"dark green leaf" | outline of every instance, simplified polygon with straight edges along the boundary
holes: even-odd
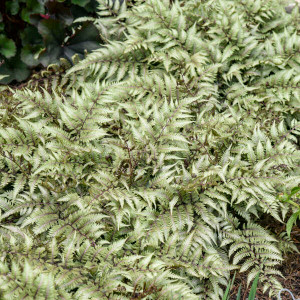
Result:
[[[30,20],[29,23],[37,27],[38,27],[39,22],[42,20],[43,20],[43,19],[40,14],[31,14],[29,20]]]
[[[77,30],[73,37],[71,37],[68,41],[66,46],[72,51],[75,53],[78,53],[83,54],[85,50],[89,52],[98,48],[101,41],[98,31],[95,26],[91,23],[89,22],[85,22],[79,30]]]
[[[38,25],[38,31],[41,35],[43,37],[46,47],[52,44],[58,45],[62,45],[63,42],[65,37],[65,28],[63,24],[60,20],[49,19],[45,19],[41,21],[40,21]]]
[[[46,6],[50,15],[55,17],[53,18],[61,21],[66,25],[71,25],[74,19],[72,14],[70,8],[65,5],[64,3],[54,2],[47,2]]]
[[[28,25],[24,30],[24,31],[20,33],[21,38],[23,47],[24,46],[27,45],[43,45],[43,39],[41,35],[39,33],[36,27],[32,26],[33,25]]]
[[[5,35],[1,34],[0,35],[0,53],[7,58],[10,58],[14,56],[16,52],[16,48],[15,44],[13,40],[7,38]]]
[[[68,59],[70,61],[72,61],[72,56],[78,53],[81,58],[82,58],[85,51],[89,52],[98,48],[99,48],[100,42],[101,41],[99,36],[98,31],[95,26],[91,23],[87,22],[82,25],[80,29],[76,30],[75,34],[67,41],[66,45],[64,45],[63,50],[64,57]]]
[[[41,46],[37,46],[27,45],[21,49],[21,60],[27,65],[31,67],[34,67],[38,65],[39,64],[39,60],[34,56],[39,52]]]
[[[98,42],[98,44],[101,40],[100,39],[99,33],[96,27],[90,22],[87,22],[83,24],[80,29],[76,30],[75,34],[67,42],[74,45],[80,43],[84,41],[91,41]],[[99,48],[99,43],[98,46]]]
[[[19,1],[17,0],[10,0],[5,2],[6,11],[10,13],[12,15],[16,15],[18,13],[19,9]]]
[[[26,3],[26,7],[23,8],[21,12],[21,17],[25,22],[30,23],[30,15],[35,14],[43,14],[45,11],[44,5],[43,5],[37,0],[27,0]]]
[[[21,16],[22,20],[23,20],[28,23],[30,22],[30,17],[31,11],[27,8],[23,8],[21,12]]]
[[[50,47],[46,48],[40,53],[39,58],[39,62],[45,67],[49,65],[49,64],[58,63],[59,63],[59,58],[62,57],[63,57],[63,48],[58,45],[51,45]]]
[[[38,25],[38,30],[42,37],[43,37],[45,48],[39,56],[39,60],[45,67],[50,64],[59,62],[59,58],[63,56],[63,44],[65,36],[65,28],[61,20],[47,19],[43,19],[45,20],[40,21]]]
[[[84,7],[91,1],[89,0],[72,0],[71,2],[76,5],[78,5],[82,7]]]
[[[86,16],[87,14],[87,12],[92,14],[96,12],[97,10],[98,5],[99,5],[97,1],[95,0],[90,0],[84,7],[77,5],[72,5],[71,9],[72,15],[73,15],[75,19],[81,17]]]
[[[0,75],[7,75],[9,76],[0,80],[1,85],[2,84],[7,84],[14,80],[21,81],[25,80],[29,75],[30,71],[27,67],[20,59],[19,55],[17,55],[17,56],[5,61],[5,63],[0,66]]]

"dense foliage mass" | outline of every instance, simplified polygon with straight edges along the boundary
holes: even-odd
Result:
[[[258,274],[265,291],[273,296],[281,287],[278,278],[282,252],[295,249],[287,235],[276,236],[258,223],[265,215],[282,222],[292,213],[289,204],[281,202],[277,195],[289,192],[300,183],[299,118],[300,47],[298,10],[288,15],[277,0],[188,0],[184,1],[148,0],[136,1],[132,9],[112,16],[111,32],[126,30],[120,42],[108,35],[106,46],[96,50],[69,70],[64,78],[47,81],[18,91],[2,90],[0,137],[0,206],[1,210],[0,273],[0,294],[2,299],[220,299],[229,280],[231,270],[248,273],[248,283]]]
[[[95,17],[98,6],[101,11],[105,7],[106,15],[102,17],[105,19],[113,12],[105,0],[100,3],[95,0],[4,0],[0,2],[0,74],[8,75],[8,77],[2,79],[0,82],[5,84],[14,81],[21,81],[25,79],[29,76],[31,69],[59,62],[59,58],[65,58],[71,61],[71,58],[76,52],[83,57],[84,52],[93,50],[99,47],[99,43],[105,42],[99,36],[99,32],[93,24],[87,20],[84,22],[75,22],[73,21],[83,17]]]

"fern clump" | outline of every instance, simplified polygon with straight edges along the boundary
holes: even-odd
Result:
[[[258,223],[266,214],[282,223],[289,208],[278,199],[278,194],[290,190],[300,182],[299,163],[300,106],[298,85],[300,80],[298,22],[298,12],[288,15],[279,1],[201,0],[173,1],[149,0],[137,1],[131,9],[114,15],[115,24],[111,29],[107,45],[93,52],[69,70],[60,84],[35,85],[7,95],[1,103],[0,147],[0,180],[1,236],[0,299],[173,299],[220,299],[234,269],[248,273],[249,284],[260,271],[260,281],[271,296],[282,288],[278,279],[283,250],[295,248],[287,237],[278,237]],[[124,35],[120,41],[113,39],[115,30],[122,28]]]

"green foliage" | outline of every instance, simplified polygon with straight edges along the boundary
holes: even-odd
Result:
[[[249,295],[248,300],[254,300],[255,298],[257,287],[259,279],[259,273],[258,273],[254,280],[252,285],[250,291]]]
[[[15,55],[16,51],[16,47],[13,41],[7,38],[5,35],[1,34],[0,37],[0,46],[1,44],[0,52],[4,57],[9,58]]]
[[[105,42],[100,37],[100,32],[92,22],[87,20],[74,23],[75,19],[86,17],[92,17],[96,16],[96,11],[98,7],[106,12],[103,19],[110,15],[111,8],[117,4],[110,3],[104,6],[107,0],[87,0],[83,1],[67,0],[14,0],[4,1],[0,6],[0,19],[1,23],[0,32],[0,60],[4,62],[0,67],[0,74],[9,75],[4,79],[0,80],[0,83],[5,84],[12,82],[13,80],[22,81],[27,78],[32,68],[44,67],[54,63],[59,63],[59,58],[67,58],[71,63],[73,54],[78,54],[82,59],[87,50],[89,52],[99,47],[99,43]]]
[[[101,21],[93,20],[108,43],[74,65],[63,78],[59,77],[61,66],[54,66],[30,81],[26,88],[17,90],[6,88],[1,91],[0,112],[0,207],[1,211],[0,246],[0,299],[171,299],[172,295],[182,299],[222,299],[232,271],[247,272],[249,286],[260,271],[259,281],[271,297],[282,288],[278,278],[283,251],[296,249],[287,235],[277,236],[259,223],[266,216],[283,222],[289,207],[278,199],[278,193],[287,192],[300,183],[299,119],[297,114],[299,107],[299,49],[298,24],[295,13],[288,15],[278,1],[202,0],[173,1],[149,0],[136,2],[131,10],[110,12],[109,21],[101,27]],[[120,34],[120,42],[113,39]]]
[[[290,237],[291,231],[294,224],[296,224],[298,219],[300,220],[300,205],[291,199],[293,197],[298,197],[295,199],[299,200],[300,194],[300,187],[294,187],[289,194],[286,193],[280,196],[280,200],[283,202],[285,202],[291,204],[291,206],[295,208],[296,210],[291,216],[287,222],[287,223],[286,227],[288,236]]]
[[[252,284],[250,292],[248,298],[248,300],[254,300],[256,295],[257,287],[259,279],[260,272],[258,272]],[[230,290],[231,290],[235,280],[235,278],[236,272],[232,280],[230,280],[229,284],[228,284],[224,294],[222,300],[230,300],[229,296]],[[241,296],[241,286],[240,284],[238,291],[236,300],[240,300]]]

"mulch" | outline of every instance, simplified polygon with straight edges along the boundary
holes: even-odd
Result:
[[[284,257],[283,255],[284,260],[279,270],[283,273],[284,278],[279,278],[280,283],[282,284],[283,288],[290,290],[295,298],[300,300],[300,226],[294,226],[294,227],[291,233],[291,237],[298,249],[299,253],[287,253]],[[242,293],[241,300],[247,300],[250,290],[251,286],[247,288],[247,273],[237,273],[235,278],[235,282],[230,296],[230,300],[235,300],[240,284],[242,285]],[[264,227],[269,227],[268,229],[279,235],[282,232],[286,230],[285,224],[274,222],[269,222],[267,219],[264,223],[273,224]],[[256,297],[257,300],[277,300],[277,296],[272,298],[262,292],[262,287],[258,285]],[[281,292],[282,300],[292,300],[292,296],[287,292]]]

